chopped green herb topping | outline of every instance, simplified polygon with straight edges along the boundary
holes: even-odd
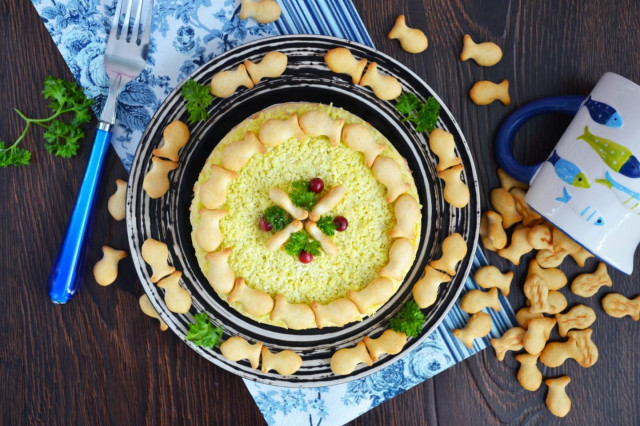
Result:
[[[405,117],[403,121],[409,121],[415,124],[417,132],[425,132],[430,133],[436,126],[440,111],[440,106],[436,99],[430,96],[424,104],[413,93],[405,93],[400,96],[395,107]]]
[[[273,206],[266,209],[264,213],[264,218],[272,227],[272,231],[278,231],[284,228],[288,224],[287,215],[284,209],[278,206]]]
[[[303,208],[308,209],[312,208],[316,201],[316,194],[309,189],[309,181],[300,180],[292,183],[292,188],[290,194],[291,201],[297,206]]]
[[[398,332],[402,332],[411,337],[417,337],[421,331],[425,321],[425,317],[424,315],[414,300],[411,300],[405,304],[395,317],[390,320],[390,325],[392,329]]]
[[[334,236],[335,232],[337,228],[337,224],[334,222],[334,218],[330,216],[323,216],[318,220],[317,225],[327,236]]]
[[[207,314],[203,312],[193,316],[197,322],[190,324],[186,339],[192,342],[197,346],[212,348],[221,344],[222,340],[223,329],[220,327],[213,327]]]
[[[204,121],[209,118],[209,113],[207,109],[213,100],[213,96],[210,92],[210,88],[207,86],[201,85],[194,80],[188,80],[181,89],[181,94],[186,102],[186,108],[189,113],[189,121],[193,123],[200,121]]]
[[[318,256],[320,253],[320,243],[314,240],[310,239],[309,235],[304,231],[299,231],[292,234],[291,235],[285,247],[286,252],[290,255],[297,257],[301,251],[305,251],[310,253],[314,256]]]

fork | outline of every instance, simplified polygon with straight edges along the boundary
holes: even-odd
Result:
[[[112,136],[112,129],[116,120],[116,102],[121,91],[127,83],[138,76],[146,64],[153,6],[153,0],[119,0],[116,9],[105,51],[104,62],[106,71],[110,81],[109,93],[103,109],[85,174],[79,191],[66,232],[55,259],[48,281],[48,293],[54,303],[66,303],[76,294],[80,285],[80,267],[83,263],[87,240],[86,236],[91,226],[93,211],[102,173],[104,162]]]

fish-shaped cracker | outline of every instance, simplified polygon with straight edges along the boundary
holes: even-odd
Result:
[[[560,179],[570,185],[582,188],[589,188],[590,184],[588,179],[584,172],[581,171],[579,167],[572,162],[562,158],[558,155],[556,150],[554,150],[548,160],[553,166],[556,173]]]
[[[593,100],[590,95],[583,104],[583,105],[588,111],[592,119],[596,122],[603,125],[614,128],[618,128],[623,125],[624,121],[621,115],[612,107],[605,103]]]
[[[625,176],[632,178],[640,178],[640,163],[629,149],[611,140],[596,136],[589,132],[588,126],[585,126],[584,133],[576,139],[582,140],[588,143],[611,169]]]

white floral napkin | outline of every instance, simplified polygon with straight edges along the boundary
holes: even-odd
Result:
[[[196,68],[222,52],[259,37],[302,33],[332,35],[374,46],[350,0],[277,0],[282,9],[282,16],[273,24],[259,25],[253,20],[239,20],[240,0],[155,0],[153,28],[147,67],[138,78],[128,85],[119,98],[117,128],[112,142],[125,167],[129,169],[139,140],[153,113],[172,89]],[[487,346],[488,338],[477,340],[473,350],[469,350],[452,337],[450,329],[464,326],[469,316],[456,305],[435,332],[403,359],[373,375],[344,385],[309,389],[287,389],[244,381],[268,424],[338,425],[345,423],[383,402],[448,368]],[[95,101],[95,110],[100,112],[108,91],[108,80],[104,71],[103,58],[108,32],[115,9],[116,0],[32,0],[57,46],[85,93]],[[506,299],[501,298],[502,312],[490,312],[493,322],[492,336],[498,336],[515,324],[514,314]],[[486,264],[482,253],[477,253],[473,268]],[[478,288],[470,277],[465,284],[468,289]]]

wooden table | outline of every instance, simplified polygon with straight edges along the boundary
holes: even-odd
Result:
[[[35,153],[31,167],[0,169],[0,260],[1,264],[0,297],[0,424],[258,424],[264,421],[241,380],[204,360],[170,333],[160,333],[156,323],[139,313],[138,298],[142,291],[130,259],[122,261],[118,283],[104,289],[95,283],[89,267],[85,269],[83,289],[69,305],[53,306],[46,293],[46,280],[75,198],[91,148],[89,137],[77,157],[67,160],[47,155],[40,133],[24,142]],[[460,0],[448,2],[356,0],[356,5],[378,48],[400,60],[421,75],[447,103],[466,135],[478,166],[483,208],[488,208],[487,195],[498,183],[493,146],[496,130],[508,113],[529,100],[552,95],[586,94],[606,70],[640,82],[640,39],[637,34],[640,10],[636,1],[502,1]],[[515,380],[517,364],[511,355],[498,363],[491,348],[425,382],[363,415],[353,424],[534,424],[558,422],[544,407],[545,388],[528,393]],[[638,351],[640,347],[640,323],[607,317],[599,306],[603,291],[585,302],[565,291],[571,305],[580,301],[595,308],[598,318],[593,328],[601,359],[590,370],[569,362],[554,371],[543,370],[544,377],[569,374],[572,409],[565,421],[570,424],[640,424]],[[68,79],[72,77],[31,3],[26,0],[0,1],[0,137],[9,141],[20,133],[23,125],[11,108],[16,106],[35,116],[46,114],[46,105],[40,94],[43,79],[49,74]],[[90,267],[101,257],[101,245],[128,248],[124,222],[110,221],[105,204],[117,178],[126,178],[127,174],[113,151],[109,154],[87,261]],[[518,136],[517,157],[531,164],[544,159],[570,120],[562,116],[545,116],[527,124]],[[476,40],[493,40],[503,47],[504,57],[498,65],[486,69],[458,59],[462,35],[469,32]],[[402,52],[397,42],[385,38],[399,13],[407,14],[409,24],[424,29],[429,38],[429,50],[416,56]],[[512,103],[509,108],[497,103],[482,107],[472,104],[466,95],[472,84],[479,79],[510,80]],[[615,290],[632,297],[639,293],[640,259],[636,256],[634,277],[611,272]],[[510,299],[514,307],[524,306],[524,298],[517,283]],[[579,271],[569,259],[563,265],[570,279]],[[505,269],[509,265],[491,253],[490,260]],[[525,267],[518,267],[515,282],[522,283]],[[591,272],[596,266],[592,259],[585,268]],[[87,133],[93,135],[96,124],[95,118]]]

